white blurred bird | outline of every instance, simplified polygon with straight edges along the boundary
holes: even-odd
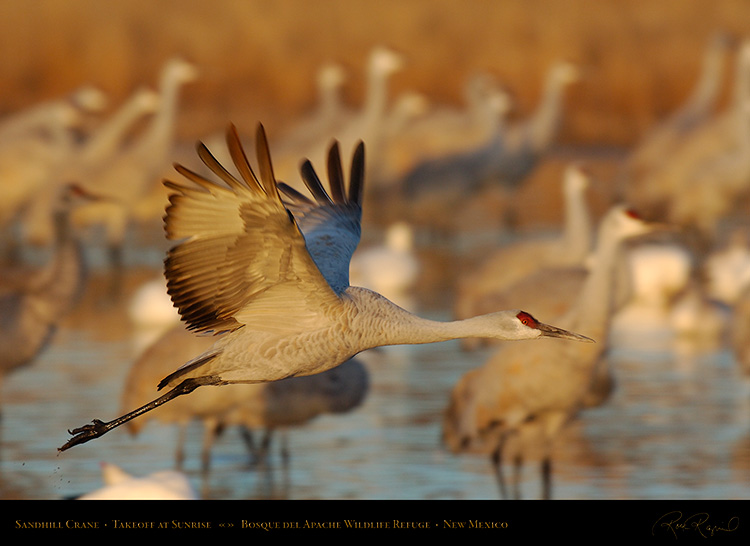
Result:
[[[127,473],[118,466],[107,462],[101,462],[101,468],[104,487],[79,496],[77,500],[198,500],[199,497],[185,474],[172,470],[158,471],[143,477],[137,477]]]

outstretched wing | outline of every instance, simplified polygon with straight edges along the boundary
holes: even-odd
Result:
[[[327,166],[330,190],[330,194],[326,192],[317,174],[309,160],[304,160],[300,168],[301,175],[314,200],[310,199],[283,182],[279,182],[278,186],[284,195],[287,208],[293,213],[305,238],[308,250],[324,277],[335,292],[339,294],[349,286],[349,271],[351,258],[359,242],[361,233],[362,200],[364,176],[364,145],[361,141],[355,149],[351,165],[350,182],[348,192],[346,190],[338,143],[334,141],[329,150]]]
[[[165,185],[176,191],[170,196],[165,218],[167,238],[182,241],[169,251],[165,263],[168,292],[188,328],[202,332],[232,331],[251,321],[283,324],[314,317],[321,309],[336,305],[341,301],[324,277],[308,251],[305,240],[292,215],[283,204],[275,180],[264,129],[259,124],[255,141],[260,177],[256,176],[246,157],[235,128],[231,125],[227,132],[227,145],[240,176],[238,180],[217,161],[202,143],[197,146],[198,155],[208,168],[223,181],[224,185],[209,180],[180,165],[174,166],[189,182],[177,183],[165,180]]]

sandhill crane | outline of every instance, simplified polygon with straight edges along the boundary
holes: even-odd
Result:
[[[517,436],[523,442],[515,457],[517,479],[523,460],[525,442],[537,435],[541,435],[543,496],[548,499],[551,494],[551,454],[552,444],[559,431],[582,407],[590,389],[594,373],[608,346],[608,334],[612,312],[614,273],[621,245],[626,239],[644,234],[652,228],[622,205],[611,209],[601,221],[592,269],[573,308],[558,321],[568,327],[587,332],[601,342],[594,344],[564,344],[552,342],[532,344],[520,351],[518,344],[505,344],[481,367],[467,373],[454,388],[443,422],[443,442],[454,452],[477,450],[490,451],[502,495],[507,496],[502,467],[506,454],[507,442]]]
[[[417,165],[404,179],[403,188],[407,195],[414,197],[425,193],[448,192],[452,195],[473,190],[487,183],[495,183],[509,189],[514,189],[524,180],[537,164],[539,159],[548,149],[557,133],[562,117],[564,89],[579,78],[579,70],[571,63],[561,62],[555,64],[548,72],[542,97],[534,113],[527,119],[520,122],[503,124],[501,131],[494,132],[488,141],[473,149],[442,157],[427,160]]]
[[[4,182],[0,186],[0,226],[7,230],[17,222],[21,222],[28,207],[36,201],[44,201],[50,196],[54,199],[58,193],[54,191],[45,191],[46,186],[56,175],[74,149],[75,141],[73,131],[82,124],[85,116],[102,108],[105,102],[104,93],[93,87],[85,86],[62,98],[43,102],[11,115],[0,124],[0,176]],[[16,252],[17,248],[13,246],[8,252]],[[16,245],[17,241],[11,240],[10,245]]]
[[[731,308],[731,314],[729,322],[729,346],[736,361],[741,370],[744,375],[750,375],[750,287],[747,287],[737,296]]]
[[[142,87],[137,89],[121,107],[108,118],[89,131],[84,141],[68,150],[69,156],[47,184],[48,191],[38,193],[29,205],[25,218],[25,239],[32,244],[44,245],[49,243],[53,229],[50,223],[51,216],[50,211],[54,205],[55,185],[74,183],[88,187],[95,187],[101,168],[111,160],[124,144],[128,131],[132,130],[133,125],[145,116],[154,112],[159,105],[159,96],[150,88]]]
[[[291,128],[283,134],[281,140],[284,146],[293,149],[299,149],[311,142],[317,144],[320,139],[327,138],[337,129],[342,120],[351,114],[341,95],[341,89],[346,80],[346,71],[339,63],[325,63],[319,70],[317,76],[318,102],[314,110],[307,116],[294,122]]]
[[[290,428],[305,425],[315,418],[325,414],[342,414],[352,411],[362,404],[369,390],[369,376],[366,366],[355,356],[336,367],[321,373],[308,376],[293,377],[278,381],[253,385],[262,389],[262,395],[258,397],[250,397],[242,403],[225,418],[223,425],[240,425],[246,431],[264,429],[264,436],[256,456],[260,461],[266,456],[272,434],[278,431],[282,434],[281,454],[284,462],[288,462],[290,454],[287,438],[287,434]],[[255,447],[249,442],[251,450]]]
[[[173,191],[165,219],[167,237],[182,241],[169,251],[164,265],[169,292],[183,320],[191,330],[221,334],[211,348],[163,379],[158,387],[172,389],[150,403],[107,423],[99,420],[70,432],[74,435],[60,450],[91,440],[128,421],[200,386],[261,382],[319,373],[337,366],[362,351],[382,345],[419,344],[471,337],[490,337],[513,340],[555,337],[591,343],[590,338],[541,323],[521,310],[504,311],[460,321],[442,322],[422,318],[402,309],[373,291],[349,285],[349,261],[360,239],[364,169],[364,145],[361,141],[353,152],[348,193],[345,189],[338,142],[331,146],[327,164],[330,191],[328,195],[309,160],[303,162],[300,171],[315,201],[275,179],[265,132],[260,124],[255,135],[260,177],[256,177],[246,157],[234,125],[227,132],[227,145],[242,179],[233,178],[200,143],[197,154],[227,185],[217,184],[181,166],[175,167],[189,182],[165,182]]]
[[[572,163],[565,168],[562,181],[562,188],[564,207],[562,233],[553,237],[524,239],[503,246],[494,252],[474,271],[459,281],[454,312],[456,318],[461,319],[478,314],[477,310],[488,305],[494,305],[491,301],[493,295],[502,294],[515,284],[537,270],[582,267],[592,248],[593,231],[591,215],[586,199],[586,194],[591,182],[589,173],[579,163]],[[477,345],[476,340],[462,340],[462,347],[469,349]]]
[[[134,124],[147,115],[154,113],[159,107],[161,97],[151,88],[144,86],[135,89],[124,103],[113,113],[97,125],[87,136],[77,153],[73,169],[88,170],[111,156],[124,144],[128,131],[132,130]],[[79,175],[68,175],[68,177],[77,179]]]
[[[76,302],[83,288],[85,276],[85,266],[81,246],[70,225],[69,216],[78,199],[90,197],[83,194],[80,188],[73,186],[62,188],[54,218],[56,236],[50,261],[40,269],[9,282],[7,275],[0,289],[0,387],[4,376],[14,370],[28,364],[48,345],[59,322]]]
[[[185,457],[184,449],[186,426],[194,420],[202,421],[204,432],[201,460],[204,473],[209,470],[211,449],[219,431],[233,425],[269,431],[304,424],[323,413],[340,413],[351,410],[362,402],[368,388],[367,373],[363,365],[355,360],[351,360],[324,373],[267,383],[230,385],[222,389],[200,389],[191,396],[178,399],[151,412],[142,419],[130,421],[127,426],[132,435],[137,435],[151,418],[165,424],[176,424],[180,429],[175,458],[177,467],[181,468]],[[120,406],[123,413],[151,400],[159,380],[195,355],[209,350],[215,341],[209,336],[199,336],[179,325],[170,329],[143,352],[130,368],[122,394]],[[263,449],[268,447],[265,439]]]
[[[329,62],[322,65],[318,70],[316,79],[318,96],[317,102],[312,111],[298,119],[293,120],[289,128],[280,135],[276,154],[277,158],[282,152],[288,152],[295,161],[300,157],[296,154],[319,146],[321,140],[328,138],[338,129],[345,119],[350,119],[354,114],[352,110],[344,101],[341,91],[347,75],[343,66],[333,62]],[[205,138],[204,142],[217,160],[232,171],[231,157],[226,148],[224,135],[223,131],[217,131]],[[206,174],[210,174],[210,170],[202,169]]]
[[[467,79],[464,91],[465,106],[461,109],[438,105],[433,107],[428,104],[424,105],[422,114],[405,124],[401,131],[393,132],[389,140],[382,183],[392,184],[397,182],[420,161],[446,156],[474,149],[491,140],[492,136],[503,132],[506,116],[511,108],[512,102],[508,93],[498,85],[488,73],[479,73]]]
[[[305,190],[298,183],[297,171],[300,157],[307,157],[315,164],[324,164],[327,159],[328,138],[334,137],[346,148],[353,147],[360,138],[367,143],[369,156],[375,160],[369,163],[376,163],[382,152],[385,142],[389,105],[388,85],[391,77],[404,67],[404,59],[401,54],[390,48],[383,46],[376,46],[370,52],[367,63],[366,78],[366,87],[364,101],[360,108],[341,112],[337,117],[335,126],[331,128],[327,136],[319,138],[302,146],[287,145],[283,139],[279,140],[276,155],[276,172],[279,180],[283,180],[297,189]],[[372,164],[368,169],[378,167]]]
[[[172,470],[160,471],[141,477],[134,476],[126,472],[119,466],[103,461],[100,465],[104,484],[102,488],[90,492],[77,497],[77,500],[198,500],[199,497],[185,474]]]
[[[680,191],[675,193],[669,207],[668,221],[697,229],[700,236],[698,243],[711,246],[721,232],[722,220],[738,209],[738,204],[750,195],[750,86],[744,107],[737,120],[737,142],[721,156],[696,167],[689,178],[683,181]],[[750,71],[750,43],[748,43],[748,64],[746,70]]]
[[[110,198],[77,210],[73,218],[76,225],[84,227],[95,225],[105,225],[105,238],[111,261],[117,271],[122,265],[122,246],[128,224],[140,198],[147,194],[163,174],[172,151],[175,119],[177,114],[179,92],[183,85],[197,78],[197,70],[193,65],[177,57],[167,61],[162,69],[158,88],[159,98],[159,109],[152,117],[147,127],[120,153],[98,169],[85,183],[91,191]]]
[[[478,144],[483,141],[501,125],[505,122],[505,117],[510,111],[512,104],[509,94],[487,73],[477,73],[467,79],[464,90],[465,107],[461,110],[450,109],[446,107],[438,108],[428,114],[411,128],[420,140],[424,139],[428,142],[414,142],[418,152],[423,155],[427,149],[429,155],[448,152]]]
[[[656,123],[637,144],[627,157],[621,173],[621,183],[628,184],[630,180],[639,178],[652,169],[656,168],[669,157],[687,133],[708,120],[714,113],[722,87],[728,53],[732,40],[724,33],[715,33],[710,39],[703,54],[701,73],[691,93],[682,105],[664,119]]]
[[[502,153],[496,156],[493,167],[495,175],[504,185],[513,187],[522,182],[536,165],[539,159],[551,146],[559,130],[563,119],[564,108],[564,94],[568,87],[578,81],[581,76],[580,68],[571,62],[559,61],[548,70],[541,100],[532,116],[522,122],[509,125],[504,141]]]
[[[750,175],[750,162],[747,158],[750,145],[750,102],[750,40],[743,40],[735,61],[733,97],[728,108],[688,133],[674,150],[659,166],[641,177],[630,181],[626,187],[625,197],[649,217],[665,219],[696,231],[699,249],[714,237],[717,226],[722,216],[732,209],[738,197],[746,194]]]
[[[107,103],[107,97],[103,92],[94,86],[85,85],[62,97],[37,103],[29,107],[10,114],[0,121],[0,140],[4,141],[28,135],[37,131],[48,130],[57,126],[62,121],[71,120],[69,112],[71,107],[82,113],[90,114],[99,112],[104,109]]]
[[[702,263],[702,272],[705,276],[707,292],[709,296],[718,301],[730,306],[736,302],[740,295],[750,284],[750,245],[748,239],[750,235],[746,229],[737,229],[730,233],[727,243],[711,252]]]
[[[225,389],[200,389],[191,396],[175,400],[173,404],[163,406],[150,413],[142,419],[128,422],[128,430],[133,436],[138,435],[151,418],[165,424],[173,424],[179,426],[179,434],[175,458],[177,468],[181,468],[185,457],[184,450],[186,426],[194,420],[203,421],[204,435],[201,459],[203,469],[207,471],[210,460],[210,451],[224,416],[242,401],[261,395],[260,385],[246,385],[238,384],[229,386]],[[210,336],[199,336],[179,324],[170,329],[145,349],[129,370],[121,396],[120,407],[123,412],[139,406],[153,398],[156,385],[160,379],[190,358],[207,350],[213,345],[214,341]]]

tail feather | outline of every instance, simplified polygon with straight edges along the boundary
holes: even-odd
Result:
[[[175,371],[164,378],[157,386],[157,390],[161,390],[166,386],[172,383],[177,379],[210,362],[220,354],[220,350],[213,350],[199,356],[194,359],[189,361]]]

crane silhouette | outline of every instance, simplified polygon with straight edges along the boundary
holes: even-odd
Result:
[[[197,147],[198,156],[226,185],[217,184],[182,166],[174,166],[190,183],[164,182],[173,191],[164,221],[167,238],[181,241],[168,252],[165,264],[168,292],[189,330],[217,335],[216,344],[163,379],[157,389],[171,388],[166,394],[110,422],[98,420],[69,432],[73,435],[59,450],[63,451],[97,437],[181,395],[187,394],[202,386],[262,382],[320,373],[336,366],[364,350],[384,345],[423,344],[475,336],[514,340],[554,337],[592,343],[590,338],[542,323],[523,310],[502,311],[458,321],[442,322],[418,317],[370,290],[349,285],[349,262],[360,238],[364,173],[364,143],[360,141],[353,152],[348,193],[346,189],[338,142],[331,144],[327,163],[330,193],[325,190],[309,159],[303,161],[299,171],[314,201],[275,178],[264,127],[259,124],[255,138],[260,177],[256,176],[244,152],[236,128],[231,124],[227,132],[227,146],[242,180],[230,174],[201,142]]]

